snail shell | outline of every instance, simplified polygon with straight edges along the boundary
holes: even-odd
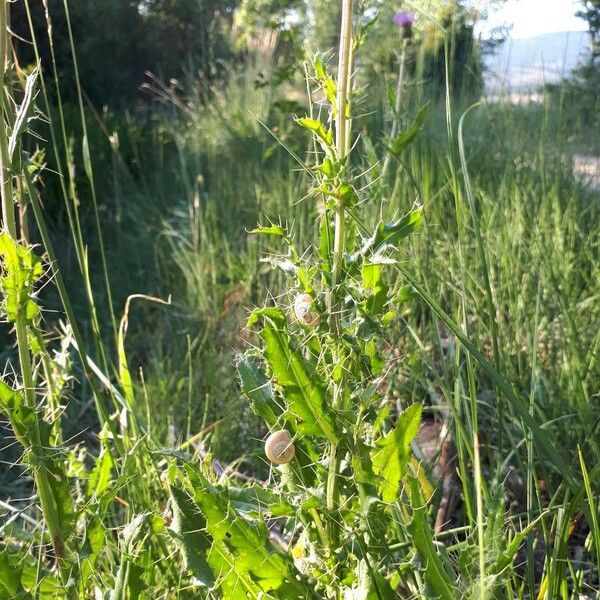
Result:
[[[314,303],[314,299],[310,294],[301,294],[296,297],[294,303],[294,313],[298,321],[303,325],[309,327],[316,327],[320,322],[320,315],[312,309],[312,304]]]
[[[267,439],[265,445],[265,453],[270,462],[277,465],[284,464],[291,462],[295,455],[295,449],[291,435],[287,430],[279,430],[272,433]]]

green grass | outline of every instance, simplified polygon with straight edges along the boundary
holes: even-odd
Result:
[[[482,105],[465,114],[463,146],[459,144],[457,126],[464,109],[459,98],[452,99],[452,114],[433,101],[423,132],[392,167],[388,182],[378,181],[371,148],[381,156],[383,134],[390,126],[383,93],[368,99],[353,127],[360,135],[353,167],[370,178],[371,202],[364,207],[364,227],[405,214],[417,202],[424,206],[425,228],[402,243],[398,267],[386,275],[391,289],[414,283],[399,309],[400,319],[386,333],[388,371],[383,392],[386,406],[400,409],[422,402],[425,414],[447,423],[457,451],[456,484],[461,498],[442,537],[449,557],[447,563],[430,530],[441,496],[441,482],[429,475],[437,492],[425,510],[412,495],[413,522],[398,506],[390,552],[397,552],[404,597],[435,598],[423,556],[442,569],[453,567],[464,598],[575,598],[598,590],[598,409],[600,294],[600,205],[598,195],[573,178],[568,159],[572,147],[588,147],[594,138],[560,103],[535,106]],[[234,470],[272,482],[261,450],[267,428],[251,413],[240,391],[234,364],[236,355],[259,341],[242,327],[250,310],[278,298],[289,303],[283,274],[260,259],[275,245],[247,231],[283,215],[299,249],[317,241],[314,221],[320,207],[306,195],[311,176],[273,135],[304,161],[308,139],[271,105],[279,92],[254,86],[256,66],[250,63],[235,71],[207,97],[191,96],[185,108],[157,106],[151,114],[127,116],[84,114],[94,161],[94,189],[104,244],[101,252],[89,184],[80,152],[82,125],[67,106],[65,127],[77,135],[70,166],[80,199],[81,239],[69,223],[61,189],[48,173],[46,222],[74,310],[66,319],[83,330],[78,343],[99,367],[105,380],[84,371],[73,347],[67,366],[55,359],[45,367],[74,378],[57,398],[67,405],[61,423],[65,441],[89,427],[79,446],[55,442],[81,515],[85,515],[88,529],[77,533],[81,581],[109,591],[128,581],[131,598],[138,580],[160,597],[199,597],[160,518],[171,502],[160,480],[170,450],[201,431],[196,442]],[[28,515],[2,524],[3,548],[0,576],[24,554],[24,573],[56,586],[47,549],[38,550],[40,513],[14,500],[32,488],[19,467],[6,476],[2,499]],[[136,292],[172,299],[170,307],[142,302],[132,304],[125,346],[129,367],[120,369],[114,332],[128,296]],[[526,540],[515,560],[504,565],[502,588],[487,596],[499,558],[509,540],[521,532]],[[44,334],[51,349],[58,349],[56,312],[44,314]],[[45,286],[40,303],[62,310],[67,308],[52,286]],[[117,324],[112,322],[101,261],[106,261]],[[408,114],[415,115],[422,91],[415,86],[404,103]],[[75,265],[89,248],[90,275],[86,282]],[[30,350],[37,378],[44,352]],[[55,133],[60,134],[60,113],[49,106]],[[543,442],[566,462],[562,473]],[[41,389],[39,402],[50,402],[53,390]],[[16,365],[9,342],[2,353]],[[128,524],[130,539],[114,534]],[[129,371],[135,394],[127,397]],[[56,143],[63,163],[64,140]],[[38,230],[31,216],[32,241]],[[527,416],[540,428],[528,427]]]

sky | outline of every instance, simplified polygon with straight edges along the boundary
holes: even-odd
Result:
[[[587,31],[587,25],[585,21],[576,17],[575,13],[583,6],[576,0],[508,0],[501,8],[490,14],[487,26],[489,28],[496,26],[513,24],[511,36],[516,39],[528,38],[545,33],[564,31]]]

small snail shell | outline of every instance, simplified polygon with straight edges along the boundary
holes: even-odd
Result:
[[[291,462],[295,455],[295,448],[290,433],[286,430],[279,430],[272,433],[267,439],[265,445],[265,453],[270,462],[279,465]]]
[[[309,327],[317,327],[320,321],[320,316],[312,308],[312,304],[314,303],[314,299],[310,294],[301,294],[296,297],[294,303],[294,313],[298,321],[303,325]]]

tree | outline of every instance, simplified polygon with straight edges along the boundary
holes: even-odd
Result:
[[[89,0],[47,0],[48,12],[39,0],[24,0],[11,4],[11,27],[15,35],[13,41],[18,58],[23,67],[35,60],[33,48],[27,41],[34,37],[38,43],[42,64],[46,72],[51,73],[52,64],[48,34],[50,20],[58,74],[64,100],[73,100],[73,62],[68,33],[68,17],[72,27],[78,63],[78,68],[83,90],[96,106],[108,105],[114,107],[128,105],[138,97],[140,84],[145,80],[146,70],[155,73],[165,80],[185,78],[187,74],[200,72],[207,80],[215,75],[214,66],[221,59],[230,57],[228,29],[239,0]],[[27,6],[30,10],[33,33],[28,26]]]
[[[576,12],[577,16],[582,18],[587,21],[591,40],[591,51],[592,61],[595,61],[600,55],[600,0],[581,0],[584,6],[583,10]]]

